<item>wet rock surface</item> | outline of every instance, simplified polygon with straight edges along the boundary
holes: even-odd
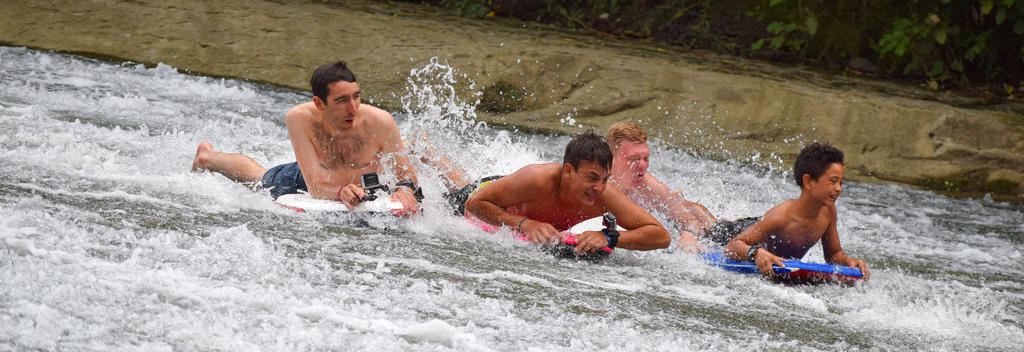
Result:
[[[309,75],[317,65],[339,59],[349,62],[360,81],[367,102],[387,108],[398,108],[411,69],[424,66],[433,57],[456,68],[476,84],[459,93],[467,100],[481,100],[480,120],[536,131],[574,132],[590,126],[601,131],[620,119],[637,121],[662,142],[713,157],[787,166],[806,141],[830,141],[847,154],[847,176],[853,180],[901,182],[941,190],[992,193],[1001,199],[1017,199],[1024,190],[1024,119],[1015,105],[978,109],[963,108],[972,101],[893,84],[790,67],[782,67],[701,53],[680,52],[652,44],[596,38],[582,34],[506,21],[471,21],[418,5],[360,1],[223,1],[169,0],[165,1],[59,0],[44,2],[7,0],[0,18],[0,44],[62,51],[151,64],[163,63],[198,74],[233,77],[307,90]]]

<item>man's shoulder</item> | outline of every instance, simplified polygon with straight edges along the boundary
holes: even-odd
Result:
[[[556,173],[561,169],[561,165],[554,163],[543,163],[539,164],[530,164],[523,167],[515,173],[522,173],[535,176],[548,176],[552,173]]]
[[[375,136],[373,138],[384,145],[392,143],[397,143],[399,148],[401,148],[401,138],[398,126],[391,114],[384,110],[367,104],[360,104],[359,113],[363,122],[359,133],[369,136]]]
[[[559,168],[558,164],[552,163],[547,163],[543,164],[531,164],[523,167],[506,177],[510,176],[520,184],[536,186],[536,185],[552,183],[553,175],[558,172]]]
[[[534,198],[551,194],[551,191],[554,186],[551,175],[550,164],[532,164],[523,167],[512,173],[496,180],[488,185],[487,189],[492,192],[513,194],[517,197],[524,198]]]
[[[305,103],[299,104],[289,109],[286,115],[286,119],[293,122],[297,122],[298,120],[311,121],[315,119],[319,114],[314,103],[312,102],[307,102]]]
[[[395,124],[395,120],[391,114],[385,110],[368,104],[361,104],[359,109],[359,113],[363,115],[366,120],[374,124]]]

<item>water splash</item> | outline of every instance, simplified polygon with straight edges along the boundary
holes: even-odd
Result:
[[[410,71],[404,95],[399,98],[403,105],[400,115],[406,123],[402,127],[403,135],[412,140],[411,146],[415,155],[432,155],[450,158],[456,166],[468,172],[471,180],[487,176],[508,174],[527,164],[545,161],[536,150],[522,143],[522,139],[507,131],[498,131],[488,127],[486,123],[476,121],[476,107],[481,93],[475,90],[475,82],[457,69],[434,57],[425,65]],[[420,162],[417,173],[442,190],[450,187],[440,180],[442,171]]]
[[[601,264],[557,260],[516,239],[487,236],[445,214],[441,205],[412,220],[311,217],[276,208],[268,197],[216,175],[188,173],[197,142],[211,139],[219,148],[246,153],[265,165],[295,160],[282,123],[285,110],[309,99],[308,94],[242,82],[184,75],[169,67],[114,63],[19,48],[0,48],[0,283],[0,349],[281,350],[557,350],[566,349],[634,350],[779,349],[826,350],[875,349],[960,349],[1015,350],[1024,340],[1024,287],[1021,283],[1024,207],[987,200],[955,199],[893,185],[849,184],[838,205],[843,249],[871,264],[873,281],[860,287],[788,287],[707,267],[688,255],[623,250]],[[403,135],[426,130],[433,144],[476,176],[512,171],[528,163],[557,160],[566,137],[537,136],[495,129],[472,122],[472,91],[459,91],[459,70],[433,61],[416,73],[408,110],[398,114]],[[722,217],[757,215],[799,191],[783,173],[760,171],[654,142],[651,172]],[[812,248],[809,259],[821,260],[821,249]],[[429,183],[438,173],[424,172]]]
[[[445,138],[457,140],[484,125],[476,122],[476,106],[479,100],[480,92],[475,91],[475,82],[446,63],[441,61],[436,57],[432,57],[426,65],[411,70],[406,85],[406,93],[400,97],[402,112],[407,118],[410,128],[428,128],[442,132]]]

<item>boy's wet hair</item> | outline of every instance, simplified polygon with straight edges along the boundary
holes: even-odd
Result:
[[[797,185],[803,187],[802,175],[807,174],[813,179],[817,180],[823,174],[830,164],[835,163],[844,164],[844,156],[843,152],[827,143],[824,144],[815,142],[804,147],[796,159],[794,166],[794,177]]]
[[[598,135],[593,130],[589,130],[583,133],[575,135],[569,142],[566,147],[563,159],[563,164],[568,163],[578,170],[579,164],[583,161],[588,161],[596,163],[605,170],[610,170],[613,157],[608,144],[603,137]]]
[[[326,104],[329,91],[328,85],[338,81],[356,82],[356,78],[352,72],[348,69],[346,63],[341,61],[338,61],[333,63],[329,63],[319,66],[314,72],[311,78],[310,83],[313,94]]]

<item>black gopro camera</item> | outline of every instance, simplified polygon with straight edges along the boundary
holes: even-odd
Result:
[[[617,224],[617,220],[615,216],[610,212],[606,212],[603,216],[602,222],[605,229],[609,229],[616,230]]]
[[[620,234],[617,230],[617,220],[615,216],[610,212],[606,212],[603,216],[603,224],[604,228],[602,231],[605,235],[608,242],[608,247],[613,248],[617,246]]]
[[[361,174],[361,179],[362,187],[365,193],[364,196],[359,200],[362,202],[375,200],[377,198],[376,191],[381,190],[385,193],[389,191],[388,186],[380,184],[378,175],[375,171],[370,173]]]

